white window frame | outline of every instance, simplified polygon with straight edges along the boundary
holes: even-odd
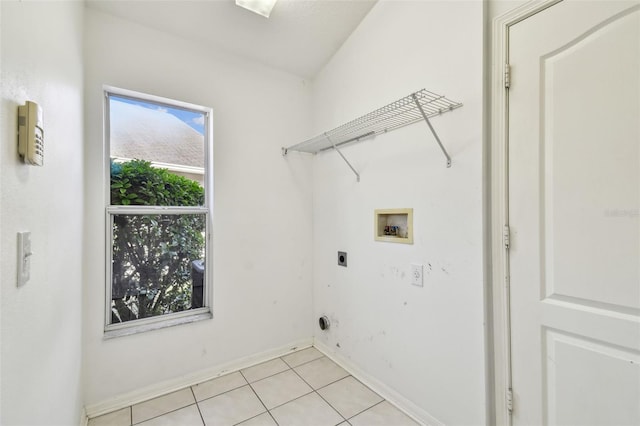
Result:
[[[212,219],[213,205],[213,112],[211,108],[134,91],[105,85],[103,89],[104,97],[103,119],[104,143],[104,178],[105,230],[106,254],[105,317],[104,338],[110,338],[138,333],[212,318],[213,253],[212,242],[213,223]],[[109,99],[111,95],[149,102],[170,107],[203,113],[205,117],[204,130],[204,142],[205,158],[204,177],[205,201],[204,206],[186,207],[156,206],[116,206],[110,204],[110,184],[111,180],[110,159],[110,110]],[[203,307],[190,310],[112,324],[111,320],[113,231],[113,217],[122,214],[204,214],[206,231],[205,240],[205,264],[203,292]]]

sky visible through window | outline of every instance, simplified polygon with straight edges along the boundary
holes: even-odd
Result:
[[[203,113],[174,108],[158,104],[111,95],[114,100],[155,110],[160,110],[173,115],[203,135],[204,135],[204,128],[205,116]]]

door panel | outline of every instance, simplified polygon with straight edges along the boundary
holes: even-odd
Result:
[[[509,221],[513,238],[509,254],[511,291],[512,377],[514,396],[513,423],[537,425],[640,424],[640,220],[640,1],[569,1],[565,0],[509,28],[509,55],[512,72],[509,99]]]
[[[640,356],[636,353],[580,336],[565,333],[546,328],[543,335],[546,352],[544,357],[546,376],[546,393],[550,424],[569,424],[585,426],[592,425],[616,425],[637,424],[637,413],[639,385],[637,378],[637,366],[640,361]],[[580,389],[590,389],[588,392],[576,391]],[[601,385],[591,389],[594,383]],[[616,392],[610,391],[617,388]]]
[[[638,48],[640,37],[638,21],[640,13],[634,12],[600,26],[586,36],[541,58],[541,127],[544,131],[541,140],[541,148],[544,152],[540,175],[543,180],[543,213],[545,276],[545,297],[567,297],[578,303],[608,304],[636,310],[640,307],[639,264],[628,259],[638,259],[640,242],[637,219],[640,191],[640,178],[638,171],[640,128],[633,122],[639,113],[639,55],[628,55]]]

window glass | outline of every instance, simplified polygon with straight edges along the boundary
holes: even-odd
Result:
[[[203,307],[203,291],[205,244],[205,216],[200,214],[162,215],[139,215],[117,214],[113,216],[111,322],[114,323],[183,311]]]
[[[110,245],[107,287],[107,326],[198,309],[207,307],[208,277],[206,265],[209,213],[206,176],[212,171],[207,169],[207,155],[211,148],[207,130],[210,123],[208,109],[154,97],[118,90],[113,92],[107,91],[107,135],[109,158],[107,209],[108,216],[107,235]]]
[[[112,95],[109,97],[111,178],[115,177],[122,186],[117,189],[127,196],[119,197],[117,191],[112,191],[111,205],[165,205],[185,206],[204,205],[204,199],[198,200],[180,197],[176,199],[164,196],[160,193],[154,196],[160,182],[168,186],[165,192],[172,192],[173,183],[160,180],[156,177],[152,180],[127,181],[131,176],[120,176],[122,168],[117,166],[136,160],[147,162],[151,167],[165,170],[172,175],[184,177],[204,186],[205,154],[205,138],[204,133],[205,113],[178,108],[163,104],[120,96]]]

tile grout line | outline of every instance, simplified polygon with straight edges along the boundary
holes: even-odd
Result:
[[[319,392],[315,391],[316,395],[317,393],[319,397],[330,407],[342,418],[342,421],[339,423],[338,424],[342,423],[343,421],[347,421],[346,417],[341,414],[333,405],[322,396]]]
[[[238,423],[235,423],[231,426],[239,426],[246,422],[247,422],[256,418],[264,414],[265,414],[269,413],[270,415],[269,411],[268,410],[264,412],[251,417],[242,421]],[[275,424],[279,426],[277,422]],[[272,417],[271,417],[272,419],[274,418]],[[275,419],[274,420],[275,422]]]
[[[159,415],[154,416],[134,424],[132,422],[132,426],[139,425],[148,421],[167,415],[183,409],[189,407],[193,405],[197,405],[197,402],[196,402],[180,407],[166,412]]]
[[[241,385],[237,386],[233,388],[206,398],[204,398],[198,401],[194,393],[194,398],[196,399],[196,403],[202,402],[231,392],[241,388],[248,385],[252,387],[252,391],[253,389],[252,384],[256,383],[286,372],[289,370],[294,370],[290,367],[284,370],[273,374],[252,382],[249,382],[244,375],[240,370],[236,371],[242,376],[245,381],[245,383]],[[328,384],[318,389],[321,389],[327,386],[347,377],[345,377]],[[306,395],[314,391],[312,386],[305,381],[305,383],[313,390],[304,395]],[[216,380],[218,378],[214,378],[206,381]],[[276,408],[285,404],[279,404]],[[299,398],[300,397],[296,397],[292,401]],[[200,383],[197,384],[192,386],[198,386]],[[294,371],[298,376],[300,375]],[[204,383],[206,382],[201,382]]]
[[[258,398],[267,411],[271,414],[270,411],[276,408],[278,408],[288,403],[296,400],[315,392],[316,393],[318,392],[308,383],[292,368],[288,368],[288,369],[274,374],[253,382],[249,382],[241,371],[239,369],[238,373],[240,373],[246,383],[236,387],[209,397],[198,401],[194,393],[194,397],[196,400],[196,404],[206,401],[231,392],[239,389],[248,385],[254,393]],[[304,383],[308,385],[311,391],[278,405],[271,408],[271,410],[267,408],[265,404],[257,394],[255,390],[252,385],[253,384],[286,372],[291,369]],[[317,389],[323,389],[323,388],[339,381],[345,379],[351,375],[338,379],[335,381],[323,386]],[[334,410],[335,408],[329,404]],[[324,400],[320,394],[319,396]],[[262,412],[258,415],[263,414]],[[210,380],[215,380],[214,378]],[[250,419],[246,419],[245,421]]]
[[[251,385],[242,372],[242,370],[246,370],[272,361],[276,359],[280,359],[287,367],[287,369],[281,371],[262,378],[253,382],[257,382],[276,375],[286,371],[293,368],[283,359],[282,360],[283,356],[279,356],[255,365],[234,371],[241,374],[246,383],[226,391],[198,401],[192,388],[193,387],[209,381],[215,380],[225,376],[230,375],[234,373],[233,371],[228,373],[219,375],[210,379],[190,385],[178,390],[171,392],[146,400],[139,402],[138,404],[144,403],[170,394],[185,389],[189,388],[193,394],[196,405],[200,402],[216,397],[240,388],[247,385]],[[128,405],[130,406],[124,408],[129,408],[129,425],[134,426],[132,413],[133,405]],[[182,408],[187,408],[185,406],[151,418],[143,420],[143,422],[153,419],[172,412]],[[310,346],[299,351],[308,349],[314,346]],[[293,352],[286,355],[290,355],[296,352]],[[310,361],[306,362],[303,364],[305,364],[314,360]],[[104,413],[109,415],[111,413]],[[186,406],[194,405],[190,404]],[[135,424],[143,423],[139,422]],[[323,357],[324,355],[320,356]],[[198,408],[199,411],[199,405]]]
[[[212,378],[193,384],[177,390],[169,392],[159,396],[142,401],[138,403],[123,408],[129,408],[129,426],[134,426],[132,410],[133,405],[135,405],[150,401],[184,389],[193,387],[206,382],[218,379],[222,377],[230,375],[236,372],[240,373],[247,383],[216,395],[198,401],[192,389],[192,391],[197,405],[198,403],[212,398],[232,391],[251,383],[246,378],[242,372],[242,370],[246,370],[272,361],[279,358],[288,367],[287,369],[292,369],[311,362],[326,356],[319,351],[312,345],[281,356],[273,358],[252,366],[218,375]],[[310,349],[312,348],[320,353],[319,357],[300,364],[293,367],[286,362],[283,358],[292,354]],[[276,375],[286,371],[286,368],[285,370],[270,375],[253,382],[257,382]],[[119,410],[115,410],[100,415],[99,417],[108,414]],[[178,410],[174,410],[164,414],[166,414]],[[160,416],[155,416],[154,418]],[[146,421],[152,419],[147,419]],[[135,424],[142,423],[140,422]]]
[[[189,386],[167,394],[141,402],[142,403],[135,404],[130,406],[131,412],[131,425],[134,426],[148,421],[174,412],[179,410],[190,406],[196,404],[197,406],[197,401],[193,392]],[[143,420],[136,423],[133,422],[133,406],[145,403],[157,399],[162,398],[169,395],[180,392],[187,389],[190,390],[193,397],[194,402],[177,408],[155,416]]]
[[[295,368],[289,368],[289,370],[291,370],[312,390],[308,392],[283,403],[275,406],[267,410],[269,411],[283,406],[284,405],[302,398],[312,393],[316,392],[311,385],[304,380],[294,369]],[[264,380],[262,379],[252,383],[256,383],[262,380]],[[280,373],[276,373],[279,374],[284,373],[286,370]],[[269,376],[272,377],[274,376]]]
[[[271,414],[271,410],[281,407],[289,403],[297,400],[316,392],[311,385],[304,380],[292,367],[288,369],[292,371],[311,389],[311,391],[278,405],[271,408],[266,410]],[[256,395],[258,395],[250,384],[249,384]],[[252,383],[256,383],[264,379],[261,379]],[[286,369],[285,371],[273,375],[280,374],[286,372]],[[263,404],[266,409],[266,406],[263,402]],[[274,376],[269,376],[272,377]],[[259,396],[258,397],[260,400]],[[275,422],[275,417],[274,420]],[[273,415],[272,416],[273,419]]]
[[[269,413],[270,417],[272,418],[276,425],[280,425],[278,423],[270,411],[266,406],[266,405],[262,400],[253,387],[248,381],[242,372],[241,370],[240,373],[247,383],[251,390],[258,399],[265,409],[267,413]],[[243,421],[245,421],[250,419],[246,419]],[[261,412],[259,415],[262,414]],[[253,417],[258,417],[256,416],[255,416]]]
[[[368,389],[382,399],[382,400],[352,416],[347,419],[346,420],[349,425],[351,425],[350,420],[384,402],[386,402],[406,416],[417,425],[422,424],[418,422],[404,410],[400,408],[395,404],[385,398],[366,384],[352,374],[348,375],[353,378],[363,386]],[[326,355],[323,355],[336,364],[342,368],[342,366]],[[325,386],[325,387],[336,382],[343,379],[339,379]],[[349,373],[346,369],[345,371]]]
[[[247,379],[242,370],[238,370],[237,373],[239,373],[245,381],[245,383],[241,385],[231,389],[225,391],[206,398],[204,398],[198,401],[194,393],[194,399],[195,397],[197,403],[205,401],[233,391],[245,386],[250,385],[253,391],[252,383],[256,383],[262,381],[280,374],[284,373],[289,370],[293,370],[293,367],[291,367],[285,362],[287,361],[282,360],[281,357],[277,357],[279,358],[274,358],[268,361],[265,361],[263,364],[280,358],[285,364],[288,368],[284,370],[278,372],[251,382]],[[191,386],[196,386],[202,383],[205,383],[209,381],[216,380],[222,376],[205,381]],[[254,366],[252,367],[248,367],[251,368],[256,367]],[[235,373],[231,373],[229,374],[233,374]],[[309,386],[313,389],[310,385]],[[257,364],[260,365],[262,364]],[[299,364],[302,365],[304,364]],[[242,369],[245,370],[247,369]]]
[[[350,424],[349,420],[352,419],[358,415],[361,414],[386,401],[386,399],[379,395],[352,375],[348,373],[348,376],[343,377],[316,389],[313,390],[333,409],[349,424]],[[349,377],[351,377],[358,382],[382,399],[382,400],[353,415],[348,418],[344,416],[328,401],[321,395],[318,391],[338,382],[346,379]],[[291,369],[306,383],[313,388],[294,368]]]
[[[316,390],[314,392],[330,407],[343,419],[340,422],[340,423],[335,424],[338,425],[346,421],[348,422],[346,418],[328,401]]]
[[[289,403],[297,400],[309,395],[313,393],[315,393],[315,392],[312,388],[312,390],[304,394],[294,398],[288,401],[273,407],[268,411],[270,411],[281,407]]]
[[[343,378],[335,381],[318,389],[318,390],[323,389],[329,386],[338,382],[346,379],[350,377],[356,381],[368,390],[370,391],[380,398],[382,400],[366,408],[347,418],[345,416],[345,421],[352,419],[358,415],[363,413],[368,410],[378,405],[387,400],[377,393],[370,388],[355,377],[351,374]],[[331,404],[327,400],[327,403]]]
[[[377,403],[368,408],[357,413],[345,420],[347,421],[347,422],[352,419],[361,414],[381,404],[386,401],[388,400],[384,399],[381,401],[380,401]]]
[[[206,398],[204,398],[198,401],[194,393],[194,398],[196,399],[196,403],[198,403],[206,401],[231,392],[241,388],[250,384],[245,380],[246,383],[241,385],[225,391]],[[244,380],[244,375],[243,378]]]
[[[280,357],[286,364],[290,366],[291,369],[296,368],[309,363],[317,360],[321,358],[325,357],[327,356],[321,353],[323,352],[321,352],[314,348],[314,349],[320,353],[320,356],[316,358],[306,361],[295,366],[291,366],[285,359],[284,361],[284,357]],[[285,356],[288,356],[293,354],[289,354]]]
[[[193,386],[191,386],[190,389],[194,398],[194,399],[196,402],[196,407],[198,411],[203,424],[203,426],[206,426],[206,423],[203,416],[199,406],[198,401],[195,395],[195,393],[193,389]]]
[[[241,370],[237,371],[242,374],[243,377],[248,384],[254,383],[274,376],[278,374],[282,373],[288,370],[289,369],[293,369],[286,362],[279,357],[277,357],[260,364],[242,370],[245,370],[246,370],[272,361],[276,359],[281,359],[287,367],[287,369],[277,372],[259,379],[252,382],[249,382],[249,381]]]
[[[321,395],[318,391],[318,390],[330,385],[331,384],[343,379],[345,378],[343,378],[335,381],[317,389],[315,389],[294,369],[292,367],[292,369],[296,375],[312,389],[313,389],[314,394],[315,393],[333,409],[343,420],[343,421],[347,421],[347,419]],[[351,375],[349,375],[345,377],[349,377]]]
[[[350,374],[346,376],[333,381],[315,390],[295,369],[319,360],[323,358],[331,359],[325,355],[318,351],[320,354],[318,357],[293,366],[283,358],[292,354],[273,358],[255,366],[245,368],[237,371],[246,382],[241,385],[199,401],[197,400],[193,387],[206,382],[218,379],[224,376],[220,376],[189,386],[188,387],[191,393],[203,424],[206,424],[199,406],[199,403],[234,391],[248,385],[275,423],[278,424],[271,411],[296,400],[309,395],[314,392],[333,409],[343,420],[349,424],[349,420],[378,405],[387,400],[383,399],[377,403],[347,418],[343,415],[321,395],[318,391],[347,378],[352,377],[364,386],[370,389],[359,380]],[[251,384],[256,383],[286,372],[288,370],[292,370],[304,383],[308,385],[311,391],[284,403],[273,407],[272,409],[268,409]],[[287,368],[278,372],[251,382],[248,381],[242,370],[246,370],[275,360],[277,359],[281,360]],[[190,404],[144,420],[135,424],[143,423],[188,407],[194,404]],[[133,405],[129,405],[129,411],[130,425],[135,426],[133,422]],[[243,422],[263,414],[262,412],[256,416],[243,420]],[[306,350],[312,348],[316,350],[313,346],[301,350]],[[157,398],[153,398],[144,402],[150,401]],[[375,392],[373,393],[383,398]]]

